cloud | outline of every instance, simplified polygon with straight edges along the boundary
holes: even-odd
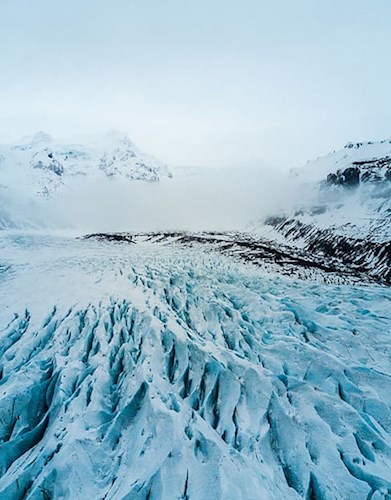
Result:
[[[287,177],[278,177],[261,169],[197,169],[176,169],[173,179],[165,179],[158,183],[132,182],[115,179],[102,179],[76,178],[72,184],[51,200],[39,202],[39,213],[48,212],[51,221],[56,220],[57,227],[68,227],[82,232],[101,231],[214,230],[228,230],[243,229],[252,221],[259,220],[288,205],[288,199],[293,199],[293,193],[289,194],[290,189]],[[46,205],[46,210],[42,210],[42,205]]]

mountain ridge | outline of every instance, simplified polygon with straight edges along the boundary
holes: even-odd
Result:
[[[3,185],[10,187],[22,185],[29,194],[40,197],[52,197],[67,184],[70,179],[78,176],[115,177],[132,181],[158,182],[161,178],[172,176],[166,164],[149,155],[142,152],[130,139],[125,133],[117,132],[110,132],[98,138],[89,145],[56,141],[46,132],[40,131],[30,136],[25,137],[20,144],[6,145],[0,145],[0,171],[4,180]]]
[[[264,224],[269,229],[268,238],[282,237],[282,241],[294,247],[298,247],[312,255],[337,258],[342,264],[353,265],[366,269],[368,273],[389,282],[391,278],[389,270],[391,266],[391,140],[374,142],[349,143],[342,149],[308,162],[303,168],[292,171],[292,179],[297,189],[303,189],[303,201],[288,209],[265,219]]]

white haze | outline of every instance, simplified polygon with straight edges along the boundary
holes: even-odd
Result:
[[[31,201],[22,203],[23,197],[19,194],[17,207],[13,206],[13,217],[21,220],[19,216],[25,211],[35,227],[49,227],[61,229],[71,229],[79,232],[136,231],[187,230],[191,231],[212,230],[229,230],[244,229],[254,222],[280,211],[282,207],[288,208],[299,196],[292,186],[292,179],[287,176],[281,176],[256,169],[242,169],[195,169],[175,172],[173,179],[165,179],[157,183],[133,182],[126,182],[115,179],[78,177],[66,188],[58,192],[53,199],[36,201],[33,208]]]
[[[100,180],[79,183],[53,203],[53,212],[57,211],[63,222],[79,229],[89,231],[118,231],[201,230],[220,230],[243,229],[252,221],[259,219],[272,212],[281,204],[282,183],[276,179],[251,169],[210,170],[202,169],[190,175],[177,175],[172,179],[165,179],[158,183],[146,183],[140,182],[126,183],[114,180],[109,182]]]

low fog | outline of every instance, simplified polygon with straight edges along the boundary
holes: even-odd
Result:
[[[159,183],[128,182],[115,179],[77,180],[72,187],[60,194],[57,199],[47,202],[50,209],[59,225],[70,227],[84,231],[128,231],[193,230],[191,231],[245,229],[248,225],[280,209],[287,201],[287,180],[256,169],[179,169],[174,170],[172,179],[162,179]]]
[[[95,178],[79,176],[73,178],[67,186],[58,190],[53,198],[33,200],[20,190],[16,193],[3,189],[2,194],[3,204],[9,213],[1,215],[16,225],[28,225],[35,228],[44,227],[73,230],[78,232],[135,231],[187,230],[191,231],[214,230],[242,230],[270,215],[286,210],[298,199],[298,193],[292,186],[293,179],[287,174],[266,172],[258,168],[223,169],[189,168],[174,168],[172,179],[165,178],[155,183],[150,183],[103,177]]]

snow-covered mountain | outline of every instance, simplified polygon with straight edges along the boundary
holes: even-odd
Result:
[[[0,182],[1,186],[23,188],[26,192],[35,196],[51,197],[77,177],[83,176],[113,178],[118,178],[126,180],[156,182],[162,178],[171,176],[167,166],[153,157],[145,154],[139,150],[126,134],[116,132],[112,132],[94,140],[88,146],[79,144],[66,144],[59,142],[54,142],[50,135],[42,132],[36,134],[23,140],[21,144],[0,146]]]
[[[391,275],[391,141],[348,143],[343,149],[307,163],[305,167],[292,172],[292,187],[302,193],[302,201],[289,210],[268,218],[265,223],[272,228],[269,237],[283,236],[285,242],[302,248],[307,252],[334,258],[362,270],[367,270],[372,274],[389,282]]]
[[[0,232],[0,500],[88,499],[189,500],[389,499],[391,494],[391,380],[389,338],[391,319],[390,256],[389,227],[389,143],[358,145],[313,162],[292,176],[292,191],[304,185],[301,206],[266,221],[269,240],[254,233],[214,232],[93,233],[80,238],[12,228]],[[64,187],[51,182],[97,174],[106,179],[129,176],[130,143],[119,142],[120,155],[100,145],[99,164],[91,162],[93,149],[53,146],[45,135],[6,152],[5,164],[13,154],[33,161],[19,166],[42,181],[48,197]],[[21,200],[18,213],[24,221],[31,216]],[[41,207],[47,210],[51,203],[45,198]]]

